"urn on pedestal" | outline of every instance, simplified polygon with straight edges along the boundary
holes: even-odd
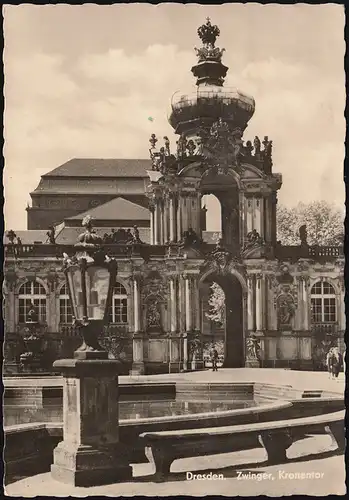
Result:
[[[117,360],[108,360],[108,354],[98,342],[98,336],[107,320],[110,306],[112,289],[117,275],[117,263],[105,254],[101,240],[93,230],[91,218],[87,216],[82,222],[86,229],[79,237],[79,241],[76,245],[76,254],[72,257],[64,254],[64,270],[73,311],[74,322],[80,329],[83,339],[82,345],[74,352],[74,359],[63,359],[55,362],[53,366],[63,373],[63,439],[54,450],[54,462],[51,468],[52,477],[59,481],[79,486],[92,486],[122,481],[132,478],[132,469],[127,462],[127,454],[119,442],[118,423],[118,376],[120,364]]]

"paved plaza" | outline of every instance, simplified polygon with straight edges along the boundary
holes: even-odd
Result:
[[[226,454],[178,460],[173,464],[171,480],[163,483],[155,483],[152,479],[152,466],[148,464],[133,464],[133,481],[119,484],[87,488],[74,487],[54,481],[49,473],[42,474],[16,482],[6,486],[6,494],[10,496],[23,496],[27,497],[44,496],[68,496],[83,497],[88,495],[123,496],[132,496],[143,495],[147,496],[208,495],[239,496],[262,495],[277,496],[300,494],[323,496],[331,494],[340,495],[346,494],[344,456],[332,451],[329,436],[317,436],[295,443],[289,450],[290,461],[286,464],[274,466],[267,466],[263,463],[265,459],[265,453],[263,449],[243,451]],[[202,475],[206,473],[223,474],[223,480],[187,479],[187,471]],[[303,473],[310,473],[312,477],[301,479],[296,477]],[[310,449],[315,457],[308,461]],[[308,457],[302,459],[302,454]]]

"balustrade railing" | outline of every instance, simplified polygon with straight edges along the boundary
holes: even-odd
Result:
[[[344,256],[343,247],[341,246],[283,246],[281,245],[276,247],[275,253],[277,258],[282,259],[286,259],[309,258],[313,259],[322,258],[338,258]]]
[[[8,244],[4,245],[5,251],[5,258],[17,258],[54,257],[61,260],[63,253],[73,256],[75,252],[74,245],[65,245],[59,244],[55,245],[49,244],[40,244],[23,244],[19,245],[13,244]],[[103,246],[107,254],[112,257],[127,258],[144,256],[146,254],[150,257],[163,257],[174,254],[177,249],[178,245],[154,245],[144,244],[140,245],[116,244],[105,244]],[[277,258],[282,259],[290,259],[307,258],[316,259],[331,258],[329,259],[344,257],[343,246],[283,246],[281,245],[276,247],[275,253]],[[215,245],[206,243],[203,248],[207,251],[214,249]]]
[[[339,327],[338,323],[313,323],[311,326],[311,331],[316,333],[317,332],[321,334],[335,334],[339,332]]]
[[[19,245],[13,244],[5,244],[5,256],[8,258],[22,258],[45,257],[50,257],[63,258],[63,253],[70,255],[74,255],[76,250],[75,250],[74,245],[68,245],[34,244],[23,244]],[[114,244],[104,244],[103,247],[108,255],[112,257],[124,257],[128,258],[133,256],[135,257],[140,256],[147,252],[150,257],[155,256],[164,256],[167,254],[168,246],[164,245],[152,245],[144,244],[140,245]]]
[[[108,336],[117,336],[126,334],[128,331],[128,324],[127,323],[123,324],[110,324],[105,326],[103,331],[103,335]],[[75,337],[79,336],[79,328],[78,328],[71,324],[65,324],[61,323],[59,326],[59,333],[64,337]]]

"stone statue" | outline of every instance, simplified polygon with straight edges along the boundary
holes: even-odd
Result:
[[[278,299],[278,318],[279,326],[290,327],[293,316],[294,316],[295,308],[293,297],[289,294],[281,294]]]
[[[247,156],[251,156],[252,155],[253,147],[251,141],[247,141],[245,147],[244,146],[245,153]]]
[[[170,142],[167,136],[163,136],[165,137],[163,138],[165,142],[165,153],[168,157],[170,154]]]
[[[160,327],[161,325],[161,315],[159,309],[159,304],[154,300],[148,304],[147,313],[147,326],[150,328],[156,327]]]
[[[139,231],[137,225],[134,225],[133,232],[133,241],[136,243],[141,243],[141,240],[139,235]]]
[[[302,225],[299,229],[299,235],[301,243],[301,246],[308,246],[307,239],[307,227],[306,225]]]
[[[254,229],[248,233],[246,237],[247,239],[245,246],[245,249],[255,247],[253,246],[263,245],[263,240],[259,234],[256,229]]]
[[[196,148],[196,146],[193,140],[191,139],[187,142],[186,149],[188,150],[189,156],[190,156],[194,155]]]
[[[158,141],[158,139],[157,139],[155,134],[151,134],[151,139],[150,137],[149,141],[151,145],[151,149],[155,149],[156,145],[156,144]]]
[[[46,234],[47,236],[47,240],[49,244],[53,244],[53,246],[56,242],[55,241],[55,228],[52,226],[50,226],[49,229]]]
[[[14,244],[14,241],[17,237],[16,233],[12,230],[9,230],[6,235],[10,243],[10,244]]]
[[[182,158],[186,156],[186,149],[187,143],[186,139],[183,134],[182,134],[176,143],[177,145],[177,154],[178,158]]]
[[[255,135],[254,144],[255,156],[258,155],[256,156],[260,155],[261,149],[261,142],[257,135],[256,137]]]
[[[31,303],[29,307],[29,310],[27,314],[27,323],[38,323],[38,314],[35,307],[33,303]]]

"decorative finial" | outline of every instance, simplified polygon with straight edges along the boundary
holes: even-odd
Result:
[[[214,47],[217,37],[221,34],[219,29],[216,25],[212,25],[210,21],[210,18],[206,18],[206,24],[199,27],[197,31],[199,37],[205,45],[212,45],[210,46]]]

